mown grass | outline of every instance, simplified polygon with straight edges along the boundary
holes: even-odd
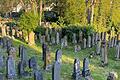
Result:
[[[108,56],[109,62],[108,66],[104,67],[100,67],[100,58],[101,57],[97,56],[88,60],[90,60],[90,66],[91,74],[94,80],[106,80],[108,73],[112,71],[116,72],[118,75],[119,76],[117,80],[120,80],[120,61],[115,61],[115,57],[114,59],[115,53],[115,48],[112,48],[108,50]],[[82,72],[83,61],[82,63],[84,57],[88,57],[90,53],[91,52],[95,50],[95,48],[90,48],[84,49],[77,53],[74,53],[74,49],[72,45],[70,47],[64,48],[62,49],[63,53],[62,57],[61,74],[61,80],[72,80],[72,77],[71,77],[73,69],[73,63],[75,58],[79,58],[80,60],[80,68]],[[30,46],[27,44],[19,40],[15,39],[13,42],[13,43],[17,50],[16,65],[16,67],[19,61],[18,54],[18,48],[20,44],[24,45],[27,49],[28,58],[33,57],[31,56],[36,56],[38,62],[39,68],[42,72],[44,77],[44,80],[52,80],[52,73],[51,71],[49,72],[43,70],[43,63],[41,55],[42,56],[41,52],[42,53],[41,45],[38,41],[36,44],[38,45],[34,45]],[[55,63],[54,62],[55,57],[55,53],[57,49],[60,49],[60,45],[51,45],[53,46],[49,46],[51,53],[51,64]],[[15,80],[34,80],[33,77],[31,78],[21,78]],[[6,56],[4,50],[3,51],[5,56]]]

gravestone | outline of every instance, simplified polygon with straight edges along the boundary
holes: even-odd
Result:
[[[2,40],[3,44],[3,48],[6,49],[7,47],[7,37],[3,37]]]
[[[79,43],[82,43],[83,39],[83,34],[81,30],[79,33]]]
[[[74,80],[82,80],[80,69],[80,63],[79,59],[75,59],[74,62],[73,74],[72,75]]]
[[[116,77],[114,72],[110,72],[107,78],[107,80],[116,80]]]
[[[45,36],[43,36],[45,35],[41,36],[40,40],[41,44],[45,43]]]
[[[89,49],[91,46],[91,36],[88,36],[88,40],[87,43]]]
[[[8,35],[9,37],[10,27],[8,26],[6,26],[6,35]]]
[[[58,31],[56,34],[56,43],[59,44],[60,42],[60,36]]]
[[[116,57],[115,55],[116,59],[116,60],[120,60],[120,42],[118,42],[118,45],[116,47]]]
[[[15,36],[15,30],[16,29],[12,28],[12,36],[13,40]]]
[[[80,51],[81,49],[80,45],[75,45],[74,50],[75,53]]]
[[[93,32],[92,37],[92,46],[96,45],[95,44],[95,34]]]
[[[61,65],[62,61],[62,50],[57,49],[59,50],[56,51],[55,60],[55,61],[59,62]]]
[[[46,70],[50,70],[51,66],[50,64],[51,62],[51,56],[49,48],[47,48],[46,53],[44,56],[44,69]]]
[[[64,39],[62,37],[61,42],[61,50],[64,46]]]
[[[83,46],[83,48],[86,48],[87,44],[86,41],[87,41],[85,37],[83,40],[84,41]]]
[[[56,40],[55,42],[55,37],[53,35],[51,38],[51,43],[54,44],[55,44]]]
[[[28,67],[28,63],[27,65],[26,61],[23,60],[19,62],[18,67],[18,74],[22,77],[29,77],[29,75],[30,75],[28,71],[24,70]]]
[[[1,30],[3,38],[5,35],[6,37],[6,25],[2,25]]]
[[[117,44],[117,37],[115,35],[114,46],[115,48]]]
[[[77,34],[73,33],[73,44],[76,44],[77,42],[76,35]]]
[[[42,45],[42,60],[44,61],[45,60],[45,56],[47,51],[47,46],[44,42]]]
[[[60,63],[56,61],[53,66],[52,71],[52,80],[61,80],[60,74],[61,72],[60,73],[61,70]]]
[[[27,55],[26,48],[22,45],[20,45],[19,48],[19,57],[21,58],[21,62],[22,60],[27,62]]]
[[[98,39],[96,46],[96,54],[99,55],[100,55],[101,47],[101,41]]]
[[[90,73],[89,66],[89,62],[88,58],[84,58],[83,63],[83,68],[82,73],[83,77],[86,77],[92,75]]]
[[[67,37],[68,36],[64,36],[64,47],[67,47],[68,46]]]
[[[34,74],[34,80],[43,80],[43,76],[40,70],[36,70]]]
[[[107,45],[105,39],[104,41],[103,39],[102,43],[101,47],[102,45],[101,52],[101,59],[102,65],[103,67],[107,65],[108,63],[107,54],[108,56],[107,49]]]
[[[4,77],[3,73],[0,73],[0,80],[5,80]]]
[[[114,47],[114,37],[112,37],[111,43],[111,47]]]
[[[95,44],[97,44],[98,38],[98,33],[96,33],[95,36]]]
[[[16,56],[16,52],[17,52],[15,47],[10,47],[8,51],[8,55],[11,55],[15,60]]]
[[[7,53],[10,48],[11,46],[12,48],[12,42],[9,38],[6,43],[7,49]]]
[[[8,56],[7,63],[7,77],[8,79],[12,79],[16,77],[15,62],[12,56]]]
[[[1,70],[4,66],[4,58],[1,54],[0,59],[0,68]]]
[[[33,70],[37,70],[37,61],[35,56],[30,59],[29,60],[29,67],[33,69]]]

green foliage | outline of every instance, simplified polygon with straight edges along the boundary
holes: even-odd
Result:
[[[26,13],[22,14],[18,22],[18,25],[21,30],[26,30],[24,31],[30,32],[34,30],[35,30],[38,25],[39,17],[37,13],[35,14],[31,11],[27,11],[29,12],[24,12]]]

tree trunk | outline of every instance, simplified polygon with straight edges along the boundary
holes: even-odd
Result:
[[[42,15],[42,0],[40,0],[40,17],[39,24],[41,27],[41,23]]]

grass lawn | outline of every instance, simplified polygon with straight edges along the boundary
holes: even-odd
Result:
[[[106,80],[107,76],[109,72],[113,71],[117,72],[118,76],[119,76],[117,80],[120,80],[120,61],[115,61],[115,57],[114,59],[115,53],[115,48],[110,48],[108,54],[109,59],[108,62],[109,62],[108,66],[104,67],[105,68],[101,67],[100,66],[100,57],[98,56],[88,60],[90,60],[90,66],[91,74],[94,80]],[[79,58],[80,60],[80,68],[82,72],[83,61],[82,63],[84,57],[88,57],[91,51],[95,50],[95,48],[89,48],[79,51],[81,52],[75,53],[74,54],[74,49],[72,45],[70,47],[66,48],[65,48],[61,51],[63,51],[62,59],[61,74],[61,80],[72,80],[72,77],[71,77],[73,69],[73,63],[75,58]],[[19,45],[21,44],[25,45],[27,49],[27,53],[29,58],[33,56],[36,56],[38,62],[39,68],[40,69],[42,70],[44,78],[44,80],[52,80],[52,74],[51,72],[47,72],[43,70],[43,63],[42,59],[41,55],[42,57],[41,51],[42,53],[41,44],[37,43],[37,45],[32,46],[28,46],[28,45],[24,43],[19,40],[15,39],[13,43],[16,48],[18,49]],[[54,46],[48,46],[50,47],[51,55],[51,60],[52,64],[53,64],[55,57],[55,53],[57,49],[60,49],[60,46],[52,45]],[[28,78],[30,79],[25,78],[21,78],[16,80],[33,80],[33,78]],[[18,62],[19,62],[19,58],[17,57],[16,58],[16,67]],[[7,54],[3,49],[2,51],[3,55],[7,55]],[[18,56],[18,52],[17,51],[17,56]]]

